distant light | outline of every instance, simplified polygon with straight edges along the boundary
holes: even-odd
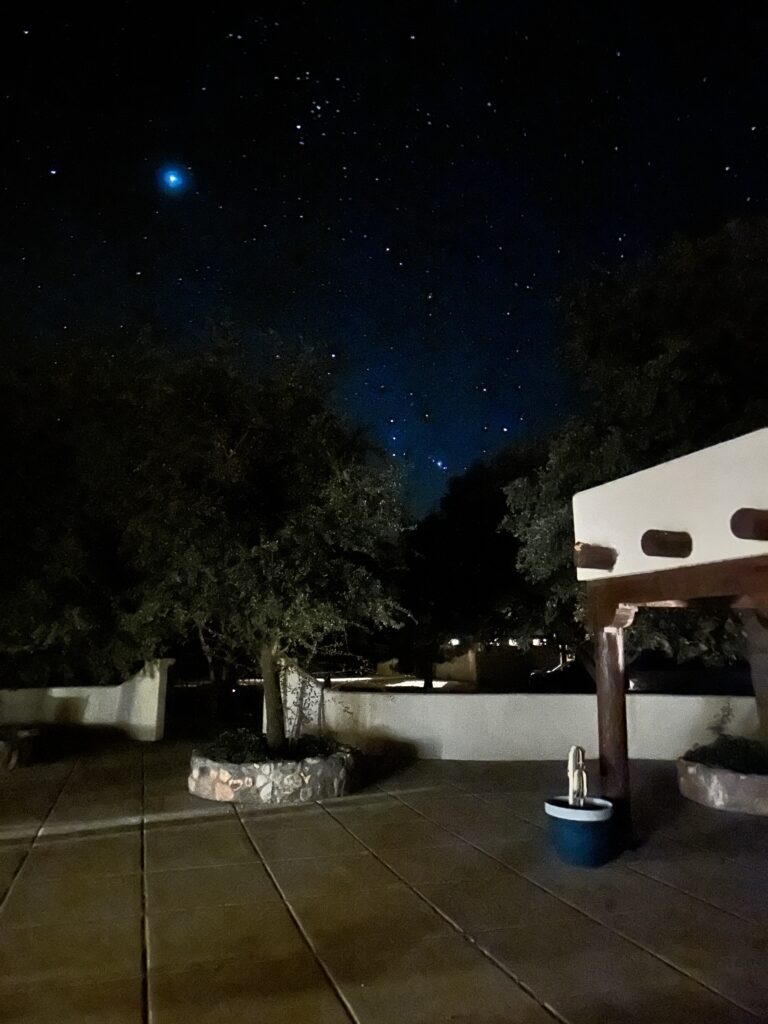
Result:
[[[55,176],[57,173],[57,169],[53,168],[49,170],[49,173],[50,175]]]
[[[508,641],[508,645],[511,647],[516,647],[518,646],[518,642],[514,639],[510,638]]]
[[[460,643],[460,639],[458,638],[451,638],[450,641],[450,645],[454,647],[458,646]]]

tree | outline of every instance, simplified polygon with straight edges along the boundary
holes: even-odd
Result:
[[[236,344],[226,342],[193,353],[173,353],[144,342],[117,354],[94,343],[20,353],[13,360],[12,408],[24,419],[20,446],[5,448],[6,466],[17,487],[18,507],[6,520],[8,554],[16,552],[17,575],[5,581],[0,608],[10,613],[0,638],[6,672],[40,685],[58,674],[61,683],[84,671],[91,680],[114,681],[130,661],[167,652],[185,636],[196,636],[213,669],[226,663],[262,667],[273,750],[281,746],[281,706],[277,664],[281,656],[306,654],[355,623],[394,624],[396,607],[376,575],[379,553],[397,539],[400,523],[396,483],[374,447],[336,412],[321,361],[278,352],[268,367],[255,368]],[[30,586],[20,569],[32,560],[36,585]],[[24,386],[34,379],[37,389],[32,403]]]
[[[512,480],[507,488],[508,513],[504,524],[521,543],[518,566],[530,581],[548,588],[547,621],[577,636],[584,633],[572,558],[571,500],[573,493],[763,426],[768,420],[768,396],[763,385],[768,367],[768,349],[763,338],[768,306],[768,221],[733,222],[712,236],[692,241],[677,240],[657,258],[647,260],[616,275],[602,275],[576,286],[564,301],[567,326],[564,362],[582,395],[582,412],[551,438],[545,462],[531,474]],[[708,660],[735,656],[741,649],[740,626],[716,606],[707,618],[688,613],[674,617],[644,610],[630,633],[635,644],[660,648],[682,660],[696,655]]]
[[[519,622],[523,608],[534,618],[542,599],[514,568],[519,545],[515,538],[499,529],[505,510],[503,484],[514,474],[524,472],[541,458],[535,445],[521,445],[504,451],[486,462],[475,462],[464,474],[453,477],[437,510],[428,514],[405,536],[401,599],[411,616],[393,642],[402,662],[423,675],[427,687],[431,684],[433,665],[452,636],[471,642],[489,640],[507,632],[511,614]]]

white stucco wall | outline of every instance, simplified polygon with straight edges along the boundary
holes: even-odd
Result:
[[[0,723],[49,723],[111,726],[121,729],[134,739],[149,741],[161,739],[164,733],[167,672],[174,659],[161,659],[144,664],[144,668],[120,685],[108,687],[69,687],[38,689],[0,690]]]
[[[416,755],[425,758],[468,760],[544,760],[564,758],[571,744],[583,745],[589,758],[598,754],[596,697],[592,695],[522,694],[405,693],[325,691],[322,712],[325,733],[368,751],[383,749],[392,742],[409,744]],[[626,698],[630,757],[671,760],[695,744],[712,740],[708,727],[715,722],[726,699],[735,711],[729,729],[735,734],[754,735],[757,731],[756,703],[753,697],[687,696],[631,694]]]

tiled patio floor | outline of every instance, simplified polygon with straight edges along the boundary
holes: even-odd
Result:
[[[127,745],[71,762],[22,768],[0,780],[0,1017],[4,1024],[332,1024],[355,1021],[365,1024],[534,1024],[539,1022],[709,1024],[768,1021],[768,820],[712,813],[678,798],[671,764],[635,764],[636,819],[647,841],[615,864],[595,871],[566,868],[552,858],[545,840],[542,798],[563,788],[561,764],[420,762],[361,795],[294,810],[242,813],[185,795],[188,746]]]

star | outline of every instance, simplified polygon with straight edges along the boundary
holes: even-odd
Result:
[[[160,180],[161,186],[167,193],[180,193],[186,190],[187,184],[187,177],[184,171],[179,168],[174,166],[165,168],[160,173]]]

